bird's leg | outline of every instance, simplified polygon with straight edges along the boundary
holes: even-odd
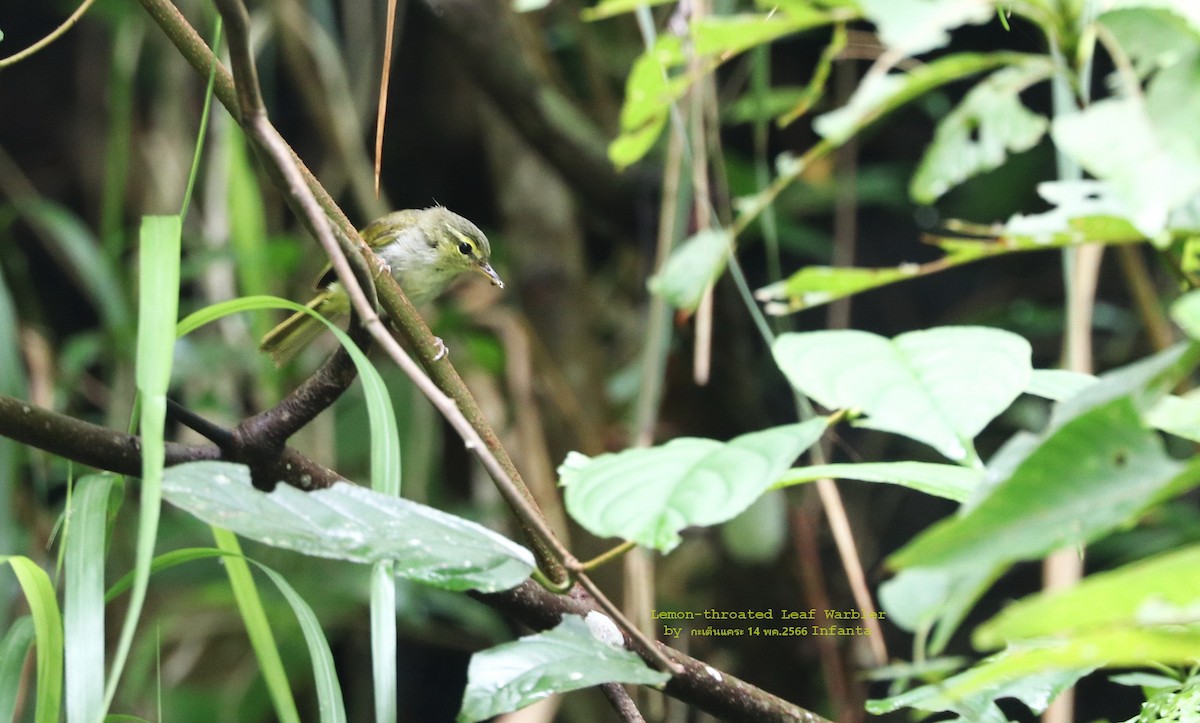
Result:
[[[432,361],[438,361],[447,356],[449,352],[449,348],[445,343],[442,338],[436,336],[434,337],[438,351]]]

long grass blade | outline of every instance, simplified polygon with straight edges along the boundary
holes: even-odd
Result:
[[[226,559],[226,569],[232,590],[257,659],[277,716],[285,723],[299,723],[301,719],[292,694],[285,668],[266,613],[236,535],[219,527],[211,527],[212,533],[219,549],[230,554]]]
[[[35,701],[35,723],[58,723],[62,705],[63,679],[63,635],[62,620],[53,585],[45,571],[32,561],[22,556],[0,556],[0,562],[7,562],[12,568],[25,595],[33,620],[37,658],[37,689]]]
[[[65,634],[66,704],[68,723],[85,722],[103,705],[103,671],[105,658],[105,613],[104,598],[105,542],[109,494],[116,480],[115,475],[85,475],[75,486],[68,513],[71,522],[65,541],[64,630]]]
[[[10,721],[15,719],[16,707],[22,685],[21,672],[31,647],[34,643],[35,635],[34,621],[29,615],[18,618],[8,629],[0,643],[0,720]]]
[[[129,605],[106,686],[103,707],[93,715],[93,720],[101,721],[111,706],[131,645],[145,599],[156,539],[161,505],[161,484],[165,453],[164,434],[166,398],[173,358],[178,309],[181,220],[178,216],[152,216],[143,218],[140,236],[139,306],[135,377],[140,399],[140,425],[142,449],[142,475],[135,574]]]

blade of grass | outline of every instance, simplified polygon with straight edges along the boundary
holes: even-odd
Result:
[[[62,704],[63,666],[63,637],[62,620],[53,585],[45,571],[28,558],[21,556],[2,556],[0,562],[7,562],[12,568],[25,595],[33,620],[37,658],[37,686],[34,720],[38,723],[58,723]]]
[[[382,379],[366,357],[340,329],[310,309],[295,303],[267,296],[257,296],[233,300],[210,306],[190,315],[179,323],[177,332],[181,336],[225,314],[254,309],[282,307],[295,310],[304,310],[320,319],[330,328],[354,361],[363,385],[370,426],[372,488],[383,493],[399,496],[401,484],[401,463],[398,428],[390,396]],[[396,719],[396,679],[395,581],[391,563],[378,563],[372,573],[371,614],[372,630],[373,674],[376,699],[376,720],[391,721]],[[272,640],[269,654],[277,655]],[[260,658],[266,676],[268,664]],[[251,619],[247,618],[247,629],[251,630]]]
[[[68,511],[71,526],[64,532],[65,542],[64,630],[65,635],[66,693],[67,719],[69,723],[84,722],[103,705],[103,676],[98,673],[104,669],[105,652],[104,601],[105,539],[108,516],[108,496],[117,478],[113,475],[87,475],[76,483]]]
[[[194,186],[203,152],[204,141],[211,112],[212,100],[216,74],[217,59],[214,55],[210,68],[202,112],[195,145],[194,153],[187,184],[179,215],[181,219],[186,219]],[[215,22],[214,33],[210,47],[215,49],[220,47],[222,31],[222,18],[218,15]]]
[[[292,694],[286,671],[265,610],[237,538],[232,532],[213,526],[211,531],[219,549],[227,553],[226,570],[233,593],[257,659],[277,716],[285,723],[299,723],[301,719]]]
[[[378,562],[372,567],[370,608],[372,663],[376,720],[380,723],[391,723],[397,720],[397,675],[396,610],[395,606],[396,592],[392,561]]]
[[[139,242],[141,256],[135,378],[140,400],[140,425],[142,449],[142,475],[135,577],[129,605],[106,686],[103,707],[95,713],[93,720],[101,721],[110,708],[129,652],[145,598],[161,508],[161,480],[165,455],[164,432],[167,392],[173,358],[178,307],[181,219],[177,216],[150,216],[143,219]]]
[[[236,562],[250,562],[267,574],[287,599],[298,619],[310,653],[321,722],[326,723],[343,723],[346,719],[343,699],[333,663],[332,654],[315,613],[284,577],[271,568],[242,555],[237,538],[227,531],[213,527],[213,532],[219,539],[231,541],[231,545],[214,548],[191,548],[176,550],[157,556],[151,566],[152,573],[201,559],[224,558],[227,565]],[[110,601],[130,586],[133,579],[132,572],[114,584],[107,592],[106,599]]]
[[[0,643],[0,720],[10,721],[15,719],[16,706],[22,686],[22,671],[25,661],[34,642],[35,630],[33,618],[27,615],[19,618],[10,626]]]
[[[0,273],[0,392],[14,397],[25,398],[27,385],[25,372],[19,352],[20,347],[19,330],[13,300],[2,273]],[[12,552],[21,549],[22,529],[13,512],[13,505],[8,502],[14,499],[13,480],[17,479],[16,472],[23,452],[21,447],[8,438],[0,437],[0,500],[6,501],[0,507],[0,552]],[[0,628],[4,627],[10,614],[10,602],[16,594],[15,582],[3,575],[0,579]],[[11,716],[5,717],[0,708],[0,720],[10,720]]]

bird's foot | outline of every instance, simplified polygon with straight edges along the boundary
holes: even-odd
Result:
[[[434,337],[438,352],[432,360],[436,362],[447,356],[449,352],[449,348],[441,338],[436,336]]]

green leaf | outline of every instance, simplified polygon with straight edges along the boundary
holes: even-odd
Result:
[[[1052,124],[1052,134],[1057,145],[1094,176],[1108,184],[1128,209],[1126,216],[1137,229],[1148,236],[1155,236],[1168,227],[1170,212],[1187,205],[1200,191],[1200,130],[1193,121],[1200,113],[1200,98],[1192,91],[1200,81],[1200,52],[1187,61],[1175,63],[1157,72],[1150,82],[1144,95],[1099,100],[1080,112],[1057,117]]]
[[[925,638],[930,628],[935,628],[928,646],[928,654],[937,655],[943,651],[950,638],[975,603],[999,576],[1002,569],[984,567],[951,569],[926,567],[911,567],[900,571],[897,575],[880,586],[880,601],[892,622],[909,631],[920,631],[920,637]]]
[[[1134,227],[1126,218],[1128,214],[1127,205],[1115,195],[1112,188],[1105,183],[1089,179],[1083,180],[1043,182],[1037,188],[1039,195],[1054,207],[1049,211],[1030,215],[1014,214],[1005,225],[1003,232],[1004,240],[1042,249],[1096,241],[1111,243],[1144,241],[1145,235]]]
[[[1035,369],[1025,392],[1037,396],[1057,401],[1061,401],[1075,395],[1098,381],[1096,377],[1090,374],[1058,369]]]
[[[1176,63],[1192,54],[1200,43],[1200,13],[1196,4],[1190,0],[1152,0],[1140,2],[1115,2],[1110,5],[1111,9],[1100,15],[1099,20],[1112,34],[1121,48],[1130,58],[1140,77],[1144,78],[1156,70]]]
[[[550,631],[533,635],[474,654],[469,664],[467,685],[461,710],[457,718],[458,723],[472,723],[517,710],[555,693],[562,693],[611,682],[631,684],[660,685],[670,679],[668,674],[650,669],[635,653],[597,639],[580,616],[564,615],[560,624]]]
[[[774,358],[794,387],[829,409],[860,409],[867,417],[860,425],[895,433],[929,444],[948,458],[962,462],[977,460],[972,441],[988,422],[1007,408],[1026,387],[1031,374],[1029,343],[1007,331],[978,327],[944,327],[902,334],[890,340],[867,332],[846,330],[783,334],[774,344]]]
[[[691,39],[696,55],[701,56],[699,64],[688,67],[689,55],[684,53],[683,39],[675,35],[660,35],[653,47],[644,52],[634,63],[626,82],[625,100],[620,115],[620,134],[609,146],[609,157],[618,168],[624,168],[642,158],[655,143],[666,124],[671,104],[680,98],[694,82],[745,50],[800,31],[852,18],[855,13],[843,10],[827,12],[797,6],[789,10],[727,16],[709,16],[692,22]]]
[[[635,60],[626,82],[625,100],[619,117],[620,135],[609,145],[608,156],[620,170],[642,158],[655,143],[666,124],[671,103],[683,94],[690,82],[688,78],[671,77],[672,70],[682,65],[684,60],[682,40],[675,35],[664,35],[657,39],[654,46],[643,53]]]
[[[580,16],[585,21],[595,21],[634,11],[640,6],[650,7],[668,3],[672,0],[602,0],[595,5],[582,10]]]
[[[416,503],[342,482],[330,488],[306,493],[282,484],[269,494],[253,489],[246,466],[220,462],[195,462],[169,468],[164,480],[165,499],[204,521],[270,545],[311,555],[367,563],[394,559],[398,576],[447,589],[493,591],[508,589],[522,582],[533,571],[533,558],[527,550],[480,525]]]
[[[61,614],[57,602],[53,585],[45,571],[28,558],[21,556],[0,556],[0,564],[6,563],[12,567],[24,594],[34,624],[36,653],[36,691],[34,719],[36,723],[57,723],[60,719],[63,691],[63,668],[64,640]]]
[[[1042,116],[1028,110],[1021,101],[1019,93],[1031,85],[1049,77],[1050,67],[1037,65],[1003,68],[975,86],[958,106],[939,123],[934,139],[928,148],[912,180],[910,193],[917,202],[929,204],[967,179],[1002,166],[1009,154],[1028,150],[1038,143],[1048,129],[1048,121]]]
[[[786,473],[776,486],[784,486],[809,482],[824,478],[846,479],[899,485],[928,494],[964,503],[983,482],[983,474],[977,470],[956,465],[936,464],[912,461],[895,462],[827,464],[793,468]]]
[[[720,276],[725,269],[733,239],[727,231],[719,229],[703,230],[685,241],[673,251],[660,272],[648,281],[648,287],[651,292],[663,298],[674,307],[690,312],[696,309],[705,293]]]
[[[931,712],[950,711],[973,723],[1007,723],[1009,719],[996,705],[996,701],[1003,698],[1017,698],[1035,713],[1043,712],[1051,701],[1094,668],[1089,666],[1041,671],[1026,674],[1013,671],[1007,654],[989,659],[970,669],[943,681],[920,687],[886,699],[867,701],[866,710],[876,716],[908,707]]]
[[[317,692],[319,720],[323,723],[343,723],[347,721],[341,689],[337,677],[332,653],[317,617],[313,610],[284,577],[270,568],[259,564],[259,568],[272,580],[290,605],[299,622],[312,663],[313,685]]]
[[[1192,291],[1182,296],[1171,305],[1170,314],[1173,321],[1177,324],[1193,339],[1200,339],[1200,291]]]
[[[779,490],[772,490],[762,495],[744,511],[720,527],[720,538],[723,546],[736,563],[744,565],[765,565],[776,559],[788,543],[788,505],[785,495]]]
[[[679,531],[691,525],[707,526],[727,521],[740,513],[775,483],[797,456],[814,444],[826,427],[826,418],[814,418],[803,423],[783,426],[743,435],[726,443],[700,438],[679,438],[657,447],[626,451],[589,458],[573,452],[559,469],[560,484],[565,487],[565,505],[573,518],[592,533],[602,537],[618,536],[667,553],[680,543]]]
[[[1130,564],[1117,569],[1090,575],[1071,590],[1031,596],[1008,606],[1002,612],[978,627],[973,634],[973,643],[979,648],[992,648],[1034,639],[1069,638],[1094,632],[1119,630],[1162,633],[1189,625],[1193,636],[1200,634],[1200,546],[1191,546]]]
[[[1147,411],[1144,416],[1146,423],[1158,429],[1194,442],[1200,442],[1200,394],[1194,391],[1185,396],[1166,396]]]
[[[1127,522],[1169,492],[1175,492],[1197,475],[1166,455],[1156,434],[1145,429],[1131,400],[1125,397],[1097,406],[1060,426],[1021,462],[1011,477],[995,486],[989,496],[967,512],[934,525],[890,558],[893,567],[992,568],[1020,560],[1038,558],[1056,549],[1088,542]]]
[[[696,52],[702,55],[719,55],[723,61],[758,45],[765,44],[784,36],[833,23],[839,17],[810,7],[797,6],[786,12],[746,13],[731,15],[709,15],[693,21],[691,29]]]
[[[964,77],[1007,65],[1048,65],[1049,61],[1043,56],[1004,52],[988,54],[960,53],[935,60],[906,73],[870,75],[860,84],[846,105],[816,118],[812,127],[825,139],[839,146],[864,127],[894,110],[936,88]]]
[[[805,266],[784,280],[758,289],[755,293],[756,300],[766,303],[766,312],[779,315],[817,306],[880,286],[913,277],[919,272],[919,267],[910,264],[891,268],[877,268]]]
[[[994,12],[993,4],[979,0],[859,0],[864,15],[875,24],[880,38],[888,48],[911,56],[939,48],[947,44],[950,38],[948,31],[966,24],[980,24],[992,19]]]

